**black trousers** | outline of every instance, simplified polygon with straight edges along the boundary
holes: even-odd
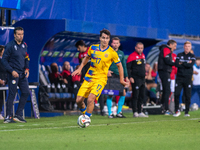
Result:
[[[185,103],[186,107],[185,111],[186,115],[189,111],[189,107],[191,102],[191,89],[192,85],[190,84],[192,84],[191,77],[187,78],[189,77],[181,77],[177,76],[176,80],[175,93],[175,112],[178,111],[179,107],[179,99],[182,88],[183,88],[183,93],[185,96]]]
[[[16,113],[16,115],[22,116],[22,112],[25,106],[27,99],[29,95],[29,90],[28,81],[26,77],[25,78],[25,74],[19,74],[19,77],[18,78],[14,78],[11,74],[8,74],[8,84],[9,92],[7,101],[6,106],[6,116],[11,116],[12,114],[12,110],[13,102],[17,91],[17,87],[18,85],[21,92],[21,94],[18,107]]]
[[[166,111],[169,110],[168,105],[169,97],[171,92],[170,87],[171,80],[170,79],[170,73],[168,72],[162,71],[158,71],[160,79],[161,79],[163,91],[161,102],[163,104]]]
[[[145,79],[143,78],[134,78],[134,83],[131,83],[132,87],[132,109],[133,113],[136,112],[141,113],[142,109],[141,108],[144,98],[145,92]]]

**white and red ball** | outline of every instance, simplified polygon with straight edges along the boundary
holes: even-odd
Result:
[[[90,116],[89,118],[87,115],[80,115],[78,118],[77,123],[81,128],[85,128],[89,126],[91,122]]]

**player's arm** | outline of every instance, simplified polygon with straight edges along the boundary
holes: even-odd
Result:
[[[126,86],[128,83],[124,81],[124,73],[123,68],[121,62],[116,64],[118,68],[120,79],[120,83],[124,86]]]
[[[74,71],[71,75],[73,76],[78,75],[80,75],[83,67],[87,64],[90,59],[90,57],[88,54],[85,58],[84,56],[84,59],[83,59],[81,64],[78,69]]]
[[[182,62],[180,61],[181,55],[179,53],[177,57],[176,56],[175,66],[178,68],[183,68]]]
[[[196,59],[195,60],[195,56],[193,56],[189,62],[184,62],[183,65],[184,67],[189,68],[193,67],[194,64]]]

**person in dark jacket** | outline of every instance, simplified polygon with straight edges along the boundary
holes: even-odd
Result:
[[[79,62],[81,65],[83,58],[84,58],[88,55],[87,54],[89,47],[88,48],[83,40],[78,40],[80,41],[77,41],[75,45],[78,51],[80,52],[78,58],[79,58]],[[87,64],[86,64],[82,70],[81,75],[81,84],[83,82],[84,78],[84,77],[90,66],[90,62],[89,60]]]
[[[25,106],[27,99],[29,95],[29,90],[28,81],[27,79],[29,75],[29,56],[27,53],[27,44],[23,41],[24,33],[24,29],[21,27],[16,27],[14,30],[14,39],[5,46],[5,51],[2,58],[2,63],[6,69],[8,73],[8,82],[9,94],[7,99],[6,108],[6,118],[4,119],[4,123],[13,123],[16,121],[24,123],[26,122],[22,116],[22,112]],[[17,91],[17,87],[18,85],[21,91],[21,94],[17,111],[16,110],[16,114],[13,119],[12,117],[12,110],[13,102]]]
[[[172,53],[176,48],[177,44],[176,41],[172,40],[169,40],[167,43],[167,45],[162,45],[159,47],[160,51],[158,61],[158,73],[162,83],[163,90],[162,99],[161,101],[164,106],[165,111],[165,115],[170,115],[168,104],[170,93],[171,93],[170,88],[170,82],[171,84],[170,75],[172,70],[172,66],[176,65],[175,64],[172,59]]]
[[[175,93],[175,114],[172,116],[177,117],[181,115],[181,113],[179,110],[179,97],[182,89],[183,87],[185,98],[185,103],[186,107],[185,112],[185,117],[190,117],[189,112],[189,108],[191,101],[191,93],[192,83],[193,67],[194,64],[196,59],[195,58],[194,53],[193,55],[190,51],[192,46],[191,43],[192,42],[186,41],[184,44],[184,52],[180,53],[177,55],[175,64],[178,69],[176,78]]]
[[[145,67],[146,59],[145,61],[145,56],[143,53],[144,46],[143,43],[139,42],[138,42],[135,47],[135,51],[131,54],[129,56],[127,60],[127,66],[128,76],[130,80],[132,88],[132,105],[133,117],[148,117],[148,115],[145,115],[142,111],[142,104],[144,99],[145,91],[145,73],[146,75]]]
[[[5,86],[7,78],[7,74],[6,70],[2,64],[2,58],[4,51],[4,46],[2,45],[0,45],[0,87]],[[2,112],[3,100],[3,92],[1,89],[0,94],[0,120],[4,120],[4,118],[1,113]]]

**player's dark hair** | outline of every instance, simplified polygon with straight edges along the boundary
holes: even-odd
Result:
[[[5,47],[2,45],[0,45],[0,53],[2,53],[2,52]]]
[[[170,44],[178,43],[174,40],[169,40],[167,43],[167,45],[172,45]]]
[[[16,34],[16,31],[19,30],[25,30],[21,27],[16,27],[14,30],[14,34]]]
[[[87,47],[84,41],[82,40],[80,40],[76,42],[75,47],[78,48],[78,46],[83,46]]]
[[[120,43],[120,39],[117,37],[113,37],[111,40],[112,43],[113,41],[114,40],[118,40]]]
[[[101,37],[103,33],[109,36],[110,38],[111,35],[109,30],[105,29],[104,29],[100,31],[100,37]]]

